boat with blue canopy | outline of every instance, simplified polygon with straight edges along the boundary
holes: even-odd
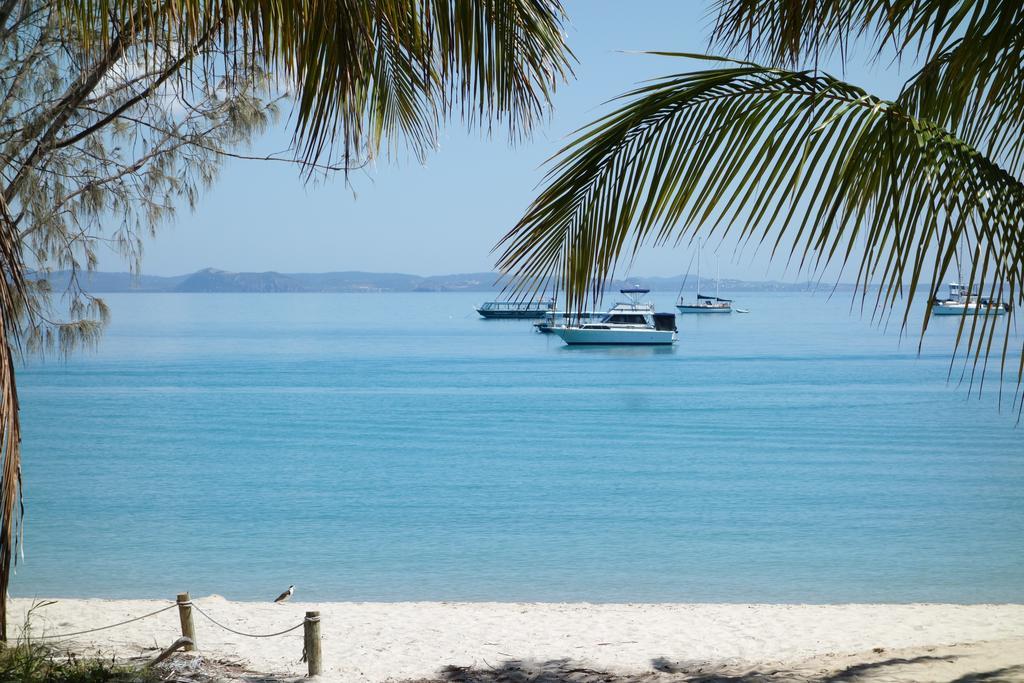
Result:
[[[554,310],[555,306],[554,300],[546,300],[538,301],[534,300],[514,301],[489,301],[483,303],[475,309],[482,318],[493,319],[535,319],[542,318],[549,312]]]

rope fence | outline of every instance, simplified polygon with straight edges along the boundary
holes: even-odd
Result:
[[[43,634],[33,637],[37,639],[63,639],[103,631],[146,619],[178,607],[181,626],[181,638],[172,647],[182,646],[189,652],[198,648],[192,613],[193,609],[217,627],[234,634],[251,638],[268,638],[286,635],[300,628],[304,628],[304,644],[301,661],[307,662],[309,677],[321,674],[320,613],[316,611],[307,611],[303,621],[289,628],[275,633],[257,634],[238,631],[219,622],[191,600],[188,593],[178,594],[175,603],[152,612],[112,624],[85,630],[60,634]],[[160,658],[166,656],[166,651]]]
[[[113,624],[108,625],[86,630],[62,634],[45,634],[34,636],[37,639],[61,639],[106,630],[138,621],[148,618],[172,609],[177,605],[171,605],[150,613]]]
[[[198,612],[215,625],[225,630],[237,635],[253,638],[264,638],[280,636],[291,632],[305,625],[305,620],[288,629],[279,632],[267,634],[255,634],[239,631],[231,628],[217,621],[211,616],[194,603],[190,603]]]

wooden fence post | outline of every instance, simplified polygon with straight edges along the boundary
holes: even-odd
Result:
[[[310,677],[320,675],[322,670],[321,665],[321,646],[320,611],[308,611],[305,613],[304,626],[304,646],[308,667],[308,674]]]
[[[191,606],[191,600],[188,592],[177,595],[177,601],[181,627],[182,636],[190,641],[184,645],[185,651],[193,651],[197,649],[197,644]]]

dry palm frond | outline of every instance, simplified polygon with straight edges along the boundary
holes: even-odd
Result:
[[[2,461],[0,485],[0,591],[0,640],[6,641],[6,592],[20,539],[19,527],[23,514],[21,483],[21,440],[19,407],[15,376],[15,350],[18,343],[19,316],[26,287],[24,280],[20,246],[7,203],[0,194],[0,457]]]

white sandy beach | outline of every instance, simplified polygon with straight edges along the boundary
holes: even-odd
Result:
[[[272,603],[232,602],[217,596],[195,597],[194,602],[225,626],[251,633],[272,633],[300,623],[306,610],[321,611],[324,679],[343,681],[381,681],[438,677],[444,666],[495,668],[514,660],[539,664],[565,659],[586,668],[622,674],[665,672],[683,680],[716,671],[738,673],[785,671],[811,677],[829,672],[855,671],[857,680],[949,681],[1024,680],[1024,605],[858,605],[432,603]],[[238,662],[252,670],[285,676],[301,676],[302,628],[280,637],[257,639],[232,634],[195,614],[199,650],[208,660]],[[34,612],[30,629],[34,635],[71,633],[114,623],[170,605],[170,601],[61,599]],[[176,608],[150,618],[113,629],[66,639],[75,650],[132,656],[170,645],[180,634]],[[10,622],[18,634],[33,600],[13,599]]]

